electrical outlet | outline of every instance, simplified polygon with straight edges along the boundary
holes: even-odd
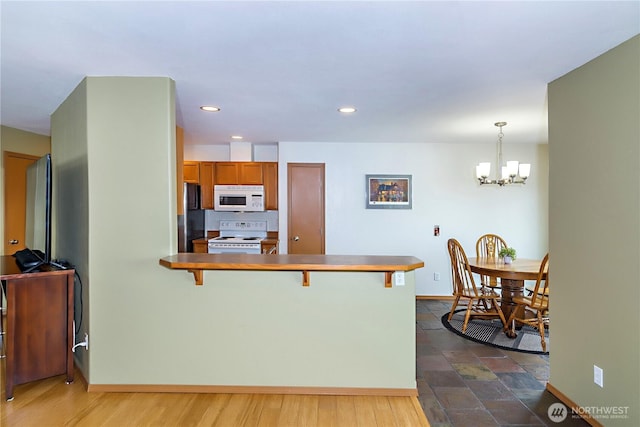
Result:
[[[405,275],[404,271],[397,271],[393,274],[394,278],[395,284],[397,286],[404,286],[405,284]]]
[[[594,365],[594,383],[601,387],[603,387],[603,369],[599,367],[596,365]]]
[[[434,272],[434,281],[439,281],[440,279],[440,273],[438,272]]]
[[[77,347],[84,347],[86,351],[87,349],[88,351],[89,344],[89,340],[88,335],[86,332],[84,336],[84,341],[83,341],[79,343],[75,343],[72,348],[72,352],[76,353],[75,352]],[[74,340],[75,338],[75,328],[74,330]]]

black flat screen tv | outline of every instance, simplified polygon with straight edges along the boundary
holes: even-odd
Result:
[[[42,263],[47,264],[51,263],[51,237],[52,183],[51,154],[47,154],[32,164],[27,167],[26,210],[25,239],[25,246],[32,251],[38,251],[42,252]]]

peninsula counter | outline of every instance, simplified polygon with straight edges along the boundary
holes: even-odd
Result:
[[[309,271],[344,271],[385,272],[385,287],[391,287],[392,273],[397,272],[411,271],[424,266],[424,262],[414,257],[408,256],[343,255],[292,254],[288,255],[230,254],[207,254],[181,253],[160,259],[160,264],[171,269],[183,269],[193,273],[197,285],[203,285],[203,270],[258,270],[281,271],[301,271],[303,275],[303,286],[309,286]]]
[[[181,371],[159,383],[143,385],[121,384],[92,384],[91,389],[97,391],[155,391],[217,392],[417,396],[415,362],[415,270],[425,264],[415,257],[389,256],[200,254],[188,253],[163,257],[160,262],[174,278],[172,321],[184,326],[183,333],[172,339],[182,350]],[[202,286],[187,286],[192,282],[183,274],[190,270]],[[402,280],[390,277],[402,273]]]

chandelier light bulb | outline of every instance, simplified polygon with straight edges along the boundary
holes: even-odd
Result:
[[[508,166],[502,166],[501,169],[501,179],[504,180],[508,180],[510,175],[509,172]]]
[[[507,166],[508,175],[511,177],[515,177],[518,173],[518,168],[519,162],[517,161],[507,161]]]
[[[488,162],[481,162],[483,163],[479,163],[476,167],[476,172],[477,178],[488,178],[490,174],[490,170],[491,164]]]

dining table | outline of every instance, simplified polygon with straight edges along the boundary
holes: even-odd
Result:
[[[505,318],[508,319],[514,310],[519,310],[516,316],[521,317],[524,315],[524,307],[519,307],[512,299],[523,294],[525,280],[537,280],[542,260],[518,258],[509,263],[505,263],[501,258],[491,258],[479,257],[477,258],[468,258],[468,264],[471,271],[478,274],[483,275],[500,278],[501,296],[501,301],[500,305]],[[515,337],[510,329],[508,335]],[[543,272],[543,278],[546,278],[546,272]]]

